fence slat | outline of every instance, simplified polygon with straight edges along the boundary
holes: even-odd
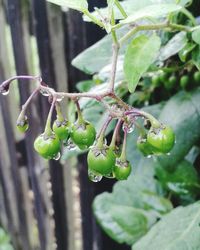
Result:
[[[40,60],[40,64],[41,74],[44,81],[57,90],[57,86],[55,80],[55,75],[54,66],[52,58],[51,46],[50,42],[48,22],[47,18],[46,1],[42,0],[33,0],[33,11],[35,19],[35,29],[37,41],[38,51]],[[50,173],[52,185],[52,191],[53,193],[52,198],[54,211],[55,227],[55,231],[57,243],[57,249],[61,250],[68,249],[68,234],[67,219],[66,215],[67,213],[65,204],[64,199],[65,201],[65,194],[63,178],[63,171],[62,167],[60,163],[55,161],[50,161],[49,163],[50,169]],[[46,117],[46,112],[43,117],[47,118]],[[49,106],[45,105],[48,110]]]
[[[12,37],[12,41],[14,52],[15,62],[17,74],[28,74],[25,51],[23,40],[23,34],[21,24],[20,1],[16,0],[7,0],[7,6],[8,14]],[[41,191],[39,187],[37,177],[34,170],[35,164],[35,159],[33,151],[33,142],[34,140],[32,132],[28,132],[28,135],[25,140],[26,144],[26,150],[28,158],[28,169],[35,198],[34,201],[39,232],[40,241],[41,249],[46,249],[46,242],[45,225],[44,220],[45,214],[45,210],[43,206],[43,200],[41,195]],[[25,102],[29,95],[29,88],[23,86],[22,81],[19,81],[20,99],[21,105]],[[30,117],[30,125],[34,127],[31,121],[31,116],[29,113]],[[26,230],[24,234],[26,236]]]

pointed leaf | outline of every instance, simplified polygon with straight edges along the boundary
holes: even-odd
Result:
[[[83,12],[88,9],[88,4],[86,0],[47,0],[47,1],[60,6],[63,7],[71,8],[79,11]]]
[[[179,32],[165,45],[161,48],[159,55],[158,60],[163,61],[176,54],[180,51],[187,45],[187,41],[188,41],[186,32]]]
[[[160,3],[156,4],[150,5],[139,10],[134,13],[126,18],[126,19],[119,21],[123,24],[127,24],[135,22],[142,19],[157,18],[164,17],[169,14],[175,12],[180,11],[182,8],[182,6],[174,4],[158,4]]]
[[[155,35],[148,37],[144,35],[140,35],[140,36],[134,39],[130,44],[125,55],[124,67],[124,71],[126,78],[128,82],[129,91],[133,93],[139,81],[143,74],[147,71],[150,66],[155,60],[157,56],[158,52],[160,48],[161,42],[159,37]]]

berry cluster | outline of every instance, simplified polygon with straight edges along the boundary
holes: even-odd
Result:
[[[176,72],[175,71],[172,75],[168,72],[161,72],[156,75],[152,78],[152,82],[153,86],[158,87],[162,85],[164,85],[165,88],[169,90],[173,89],[179,86],[180,84],[180,88],[184,89],[188,90],[187,89],[195,87],[200,84],[200,72],[193,69],[187,69],[189,70],[184,69],[184,71]]]
[[[168,154],[173,147],[175,142],[175,136],[172,128],[161,123],[151,115],[141,110],[129,106],[119,98],[110,94],[101,94],[116,100],[116,105],[110,105],[103,100],[102,96],[94,96],[96,100],[102,102],[108,110],[109,115],[98,134],[97,134],[93,125],[84,119],[79,104],[79,99],[76,94],[72,94],[71,99],[75,102],[77,109],[77,120],[73,123],[64,118],[61,109],[60,102],[65,94],[56,92],[43,83],[39,78],[40,85],[31,95],[23,107],[21,112],[17,121],[17,127],[20,132],[25,132],[29,127],[27,116],[25,114],[27,107],[34,95],[39,92],[48,97],[51,107],[48,116],[44,132],[35,139],[34,148],[40,156],[46,159],[59,159],[62,145],[68,145],[73,144],[81,150],[89,149],[87,158],[88,166],[88,174],[90,179],[95,182],[101,181],[102,177],[115,178],[118,180],[126,180],[131,172],[131,166],[126,156],[126,148],[127,134],[133,132],[135,127],[139,129],[140,135],[137,141],[137,148],[146,156],[162,154]],[[117,121],[112,137],[112,141],[108,144],[105,137],[106,131],[108,126],[113,119]],[[3,83],[0,88],[1,93],[5,95],[5,89],[7,89],[12,79]],[[56,112],[56,120],[52,123],[52,115],[55,108]],[[138,121],[138,117],[144,119],[144,127]],[[123,140],[120,140],[121,130],[123,131]],[[90,95],[87,92],[86,96]]]

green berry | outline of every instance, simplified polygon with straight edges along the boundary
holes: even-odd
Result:
[[[200,85],[200,71],[196,71],[194,74],[194,79],[196,83]]]
[[[187,87],[189,83],[189,79],[190,81],[189,76],[185,75],[181,77],[180,81],[180,85],[183,89],[187,88]]]
[[[131,170],[131,166],[129,162],[127,161],[123,161],[119,158],[117,158],[116,161],[113,171],[116,179],[119,180],[125,180],[130,176]]]
[[[172,128],[168,126],[163,126],[163,125],[159,128],[151,128],[147,135],[147,141],[152,147],[153,152],[156,153],[166,153],[170,152],[173,147],[175,143],[175,135]]]
[[[107,146],[105,145],[101,148],[99,148],[95,146],[92,148],[90,150],[87,157],[88,167],[88,168],[96,173],[103,175],[108,175],[112,173],[113,168],[115,164],[115,159],[116,159],[114,151],[110,148]]]
[[[60,121],[58,119],[54,121],[53,126],[53,130],[56,135],[57,135],[60,140],[64,140],[68,139],[70,132],[70,125],[69,121],[66,120]]]
[[[149,156],[153,154],[153,150],[152,146],[148,143],[147,138],[143,137],[139,136],[141,137],[138,137],[137,144],[137,148],[142,152],[144,156]]]
[[[86,121],[85,121],[80,124],[81,123],[77,122],[72,126],[72,130],[70,136],[73,142],[81,149],[85,149],[92,145],[93,145],[94,142],[96,137],[96,132],[94,126],[90,123]]]
[[[167,81],[166,80],[164,84],[165,88],[170,90],[170,89],[174,88],[177,82],[177,80],[176,76],[172,75],[172,77],[171,75]]]
[[[28,119],[27,116],[24,116],[23,119],[22,119],[18,121],[17,122],[17,127],[18,131],[22,132],[23,133],[27,131],[29,127]]]
[[[52,132],[52,134],[47,136],[48,135],[43,134],[39,135],[36,139],[34,143],[34,147],[35,149],[43,158],[48,159],[52,159],[56,157],[60,151],[60,141],[58,137],[55,133]]]

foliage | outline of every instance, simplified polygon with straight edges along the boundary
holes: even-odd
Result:
[[[78,116],[77,120],[71,127],[71,135],[75,132],[79,135],[62,143],[70,149],[74,141],[81,150],[85,150],[93,144],[88,155],[89,176],[92,181],[99,182],[103,177],[114,178],[113,170],[116,166],[120,168],[132,165],[132,173],[127,181],[118,182],[114,185],[112,193],[103,193],[96,197],[93,204],[94,213],[99,223],[109,236],[118,242],[132,245],[132,250],[147,249],[199,249],[199,208],[200,180],[196,160],[199,155],[199,149],[194,154],[194,147],[199,148],[200,134],[200,42],[199,38],[200,30],[193,15],[186,8],[193,2],[186,0],[145,0],[137,1],[127,0],[123,1],[109,0],[106,8],[99,9],[95,8],[94,12],[89,12],[87,0],[49,0],[49,2],[57,4],[65,8],[71,8],[82,12],[84,20],[93,22],[108,33],[104,38],[80,54],[72,61],[72,65],[93,76],[92,80],[80,82],[77,87],[82,93],[58,93],[44,84],[40,79],[36,78],[40,83],[39,90],[43,95],[52,97],[51,106],[46,125],[40,144],[46,146],[36,147],[39,154],[48,158],[58,158],[57,154],[60,149],[60,141],[52,131],[51,126],[52,113],[55,105],[59,122],[65,122],[60,110],[59,103],[65,97],[69,97],[75,102]],[[146,159],[137,148],[138,135],[146,143],[150,151]],[[112,130],[113,124],[107,129],[112,119],[118,119],[110,145],[105,142],[106,133]],[[161,139],[160,132],[166,128],[165,124],[170,125],[176,133],[176,144],[172,129],[170,142],[165,134]],[[149,131],[154,134],[156,143],[156,135],[159,140],[159,145],[153,145],[150,140]],[[10,79],[1,85],[1,91],[4,95],[10,82],[14,79]],[[122,122],[123,124],[123,144],[117,137]],[[26,120],[24,114],[28,103],[26,103],[19,117],[19,122]],[[168,140],[165,145],[171,145],[168,151],[158,150],[158,146],[164,147],[164,139]],[[92,130],[94,135],[88,143],[88,125]],[[100,130],[95,142],[95,132],[94,127]],[[102,127],[102,119],[109,115]],[[71,153],[66,153],[63,158],[67,159]],[[54,151],[55,143],[55,139],[58,145]],[[80,153],[79,149],[71,155]]]
[[[11,244],[10,243],[10,239],[8,235],[1,227],[0,229],[0,249],[3,250],[13,250],[13,248]]]

